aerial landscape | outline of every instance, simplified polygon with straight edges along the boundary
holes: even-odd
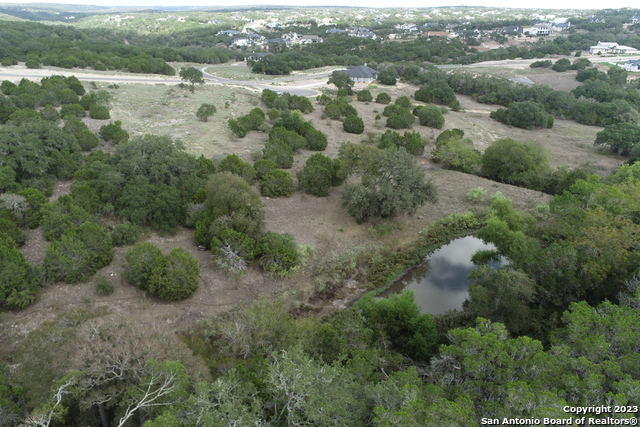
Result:
[[[324,426],[637,425],[640,403],[640,9],[606,4],[571,7],[425,6],[190,5],[138,6],[0,2],[0,426],[146,427],[211,426]]]

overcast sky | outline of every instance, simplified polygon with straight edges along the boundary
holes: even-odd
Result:
[[[326,6],[354,6],[378,8],[399,7],[422,7],[455,6],[463,5],[468,6],[476,6],[538,8],[560,8],[593,9],[631,7],[640,8],[640,0],[610,0],[606,1],[586,0],[523,0],[519,1],[511,0],[433,0],[429,1],[419,0],[400,0],[396,1],[380,0],[250,0],[233,1],[229,0],[60,0],[56,1],[44,0],[34,0],[33,3],[47,3],[80,4],[106,6],[143,6],[148,7],[159,6],[222,6],[259,5]],[[0,3],[28,3],[29,1],[0,0]]]

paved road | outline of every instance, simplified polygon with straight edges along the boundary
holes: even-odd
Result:
[[[0,71],[0,80],[37,79],[54,75],[76,76],[80,81],[98,81],[114,83],[136,83],[159,84],[178,84],[182,82],[180,78],[174,78],[157,75],[115,75],[95,74],[83,70],[63,71],[43,69],[38,70],[3,68]],[[269,80],[259,80],[245,81],[222,78],[204,72],[207,66],[197,67],[202,71],[206,83],[248,86],[260,89],[269,89],[281,92],[288,92],[292,94],[309,97],[315,96],[319,93],[311,88],[325,85],[326,79],[317,80],[318,77],[328,77],[332,72],[325,72],[311,75],[274,78]],[[282,82],[291,82],[292,84],[281,86]]]

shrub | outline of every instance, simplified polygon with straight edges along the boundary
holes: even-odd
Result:
[[[172,301],[181,300],[191,296],[198,290],[198,280],[200,272],[199,261],[182,247],[172,249],[170,253],[163,259],[162,268],[156,266],[148,282],[148,289],[150,293],[165,300]]]
[[[363,134],[365,127],[363,120],[359,117],[355,116],[351,116],[344,119],[343,126],[344,131],[349,133],[356,134]]]
[[[239,156],[233,154],[225,157],[221,162],[218,168],[219,172],[227,171],[233,173],[242,177],[249,183],[253,183],[256,177],[256,172],[254,168],[250,163],[246,162],[239,158]]]
[[[509,108],[505,110],[501,108],[496,111],[490,113],[490,117],[495,119],[505,124],[529,130],[535,128],[548,128],[553,126],[553,120],[549,120],[549,115],[541,104],[529,101],[522,102],[514,102],[510,104]]]
[[[409,109],[413,108],[412,107],[411,100],[406,96],[401,96],[396,99],[395,104],[402,107]]]
[[[270,141],[265,144],[265,148],[263,150],[263,158],[271,160],[275,163],[278,168],[285,169],[291,168],[293,164],[293,152],[291,148],[285,143],[279,140]]]
[[[144,290],[148,290],[148,284],[155,270],[164,268],[164,257],[161,250],[156,245],[147,242],[135,245],[126,252],[123,261],[123,277],[127,283],[138,287]]]
[[[456,128],[452,128],[454,129],[448,129],[439,134],[437,138],[436,139],[436,145],[442,142],[444,142],[451,139],[455,139],[464,137],[464,131],[460,129]]]
[[[397,75],[394,69],[388,68],[390,69],[383,70],[379,73],[378,78],[379,82],[384,85],[395,85],[397,82]]]
[[[203,213],[196,226],[196,231],[206,237],[206,233],[216,234],[215,227],[221,231],[225,228],[232,228],[237,231],[243,232],[251,236],[257,236],[262,232],[264,225],[264,205],[256,189],[240,177],[229,172],[219,172],[211,176],[206,186],[207,197],[205,201],[207,212]],[[209,244],[211,237],[205,240],[205,245]],[[204,230],[197,228],[204,226]]]
[[[118,224],[117,224],[111,234],[112,240],[114,246],[123,246],[133,244],[138,241],[141,236],[142,236],[143,230],[140,225],[129,222],[123,222]]]
[[[84,129],[77,134],[76,137],[77,138],[81,148],[84,151],[88,151],[98,146],[99,140],[97,136],[92,132],[88,129]]]
[[[280,116],[280,112],[278,109],[274,108],[270,108],[267,113],[268,116],[271,121],[278,119]]]
[[[369,102],[373,100],[373,97],[370,91],[366,89],[364,89],[357,93],[357,100],[363,102]]]
[[[63,119],[74,116],[80,118],[85,118],[85,111],[83,107],[78,104],[66,104],[61,107],[60,114]]]
[[[196,116],[198,120],[205,122],[217,112],[215,105],[207,103],[203,103],[198,109],[196,113]]]
[[[286,129],[284,126],[274,126],[269,134],[269,142],[280,141],[287,145],[293,152],[298,152],[301,148],[305,146],[306,142],[305,138],[302,135],[295,131]]]
[[[117,144],[121,142],[125,142],[129,140],[129,133],[122,128],[122,122],[118,120],[113,123],[106,125],[101,126],[99,132],[100,137],[104,140],[114,142],[112,143]]]
[[[305,133],[306,148],[312,151],[322,151],[326,149],[328,142],[327,135],[319,130],[312,128]]]
[[[376,103],[383,104],[388,104],[391,102],[391,98],[390,95],[384,92],[379,93],[376,98]]]
[[[254,167],[256,174],[257,179],[262,180],[263,177],[272,171],[276,169],[276,164],[273,160],[267,159],[259,159],[254,162]]]
[[[91,105],[96,104],[96,97],[94,92],[91,92],[86,94],[77,102],[81,105],[82,105],[85,110],[89,110],[91,106]]]
[[[40,117],[44,120],[50,121],[57,122],[60,120],[60,115],[58,111],[52,106],[50,105],[46,105],[45,107],[40,110]]]
[[[446,168],[456,170],[467,173],[476,173],[481,163],[482,156],[480,152],[473,147],[473,143],[468,140],[464,140],[460,138],[456,138],[439,142],[436,146],[436,150],[433,154],[434,161],[442,163]]]
[[[545,61],[536,61],[530,64],[530,68],[548,68],[552,66],[552,61],[548,60],[543,60]]]
[[[276,169],[264,176],[260,185],[261,193],[263,196],[270,197],[290,196],[294,193],[296,188],[292,175],[285,171]]]
[[[293,268],[297,267],[300,261],[296,246],[294,237],[290,233],[282,234],[272,232],[268,232],[260,241],[259,245],[261,256],[259,262],[264,270],[279,275],[285,275],[290,272]]]
[[[428,105],[426,106],[419,106],[414,109],[413,114],[417,116],[421,125],[430,127],[438,129],[441,129],[445,122],[445,119],[440,108],[434,105]]]
[[[228,125],[230,129],[233,134],[240,138],[242,138],[246,136],[247,130],[242,126],[240,124],[237,120],[233,119],[229,119],[228,121]]]
[[[96,104],[94,104],[90,106],[89,112],[90,118],[100,120],[107,120],[110,118],[110,114],[108,108],[104,106]]]
[[[100,275],[95,279],[96,287],[96,293],[99,295],[106,296],[110,295],[114,293],[114,287],[112,283],[104,276]]]
[[[515,185],[523,186],[533,189],[541,189],[549,169],[549,152],[538,144],[518,142],[512,139],[507,138],[495,141],[486,149],[481,161],[482,165],[481,170],[483,175],[491,179]]]
[[[400,129],[411,128],[413,124],[414,120],[413,115],[409,120],[409,116],[392,113],[388,118],[386,122],[386,126],[393,129]]]
[[[414,96],[415,100],[440,105],[447,105],[457,111],[459,108],[459,103],[456,98],[454,92],[445,80],[435,79],[427,83],[415,92]]]
[[[567,71],[570,67],[571,66],[571,62],[569,59],[565,58],[560,58],[552,67],[553,70],[559,72],[563,72]]]
[[[40,68],[40,63],[38,60],[34,59],[29,59],[25,62],[25,66],[30,69],[36,69]]]
[[[341,184],[343,180],[341,177],[341,163],[337,159],[333,160],[328,157],[318,153],[308,158],[303,169],[297,175],[300,187],[306,192],[321,197],[329,195],[329,191],[332,186],[336,186]]]
[[[480,203],[485,201],[488,193],[487,190],[482,187],[474,187],[468,192],[466,196],[468,201],[475,203]]]

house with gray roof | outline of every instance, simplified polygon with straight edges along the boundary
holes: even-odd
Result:
[[[626,71],[635,72],[636,72],[640,71],[640,60],[628,60],[623,66]]]
[[[365,65],[360,66],[347,66],[347,70],[339,70],[346,73],[347,73],[354,82],[361,83],[370,83],[377,79],[379,72]]]

